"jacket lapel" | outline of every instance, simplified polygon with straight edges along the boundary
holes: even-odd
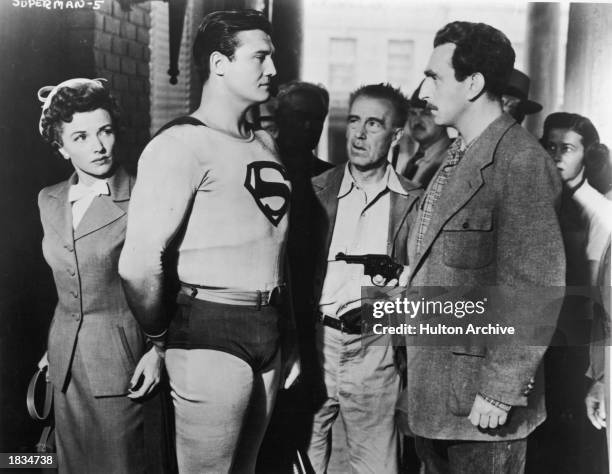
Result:
[[[72,215],[72,209],[71,205],[68,201],[68,193],[71,185],[76,183],[77,179],[76,173],[73,173],[68,180],[56,188],[49,194],[53,199],[50,204],[51,208],[51,213],[54,217],[50,220],[50,224],[61,238],[67,243],[72,244],[73,242]]]
[[[338,208],[338,194],[344,173],[345,167],[339,166],[329,174],[328,179],[318,187],[315,188],[315,193],[325,212],[326,221],[323,251],[327,252],[330,246]]]
[[[416,187],[410,187],[404,184],[404,189],[409,193],[405,195],[394,192],[390,192],[390,210],[388,234],[387,249],[387,255],[393,256],[394,244],[401,229],[418,195],[409,191],[419,189]]]
[[[423,258],[449,219],[461,209],[483,185],[482,170],[493,162],[495,150],[499,141],[506,132],[516,122],[505,114],[500,117],[496,119],[467,151],[443,189],[441,195],[435,205],[432,217],[422,241],[420,252],[416,255],[416,241],[418,233],[418,221],[409,243],[409,250],[414,266],[414,275]],[[436,179],[440,169],[432,181]]]
[[[118,204],[129,201],[132,184],[132,179],[120,166],[115,173],[108,181],[110,192],[110,196],[97,196],[92,202],[74,232],[74,239],[77,240],[106,226],[120,218],[126,214],[125,205]]]

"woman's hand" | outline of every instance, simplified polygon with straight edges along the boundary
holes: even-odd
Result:
[[[164,354],[163,350],[154,345],[149,351],[142,356],[136,367],[130,382],[130,387],[128,397],[132,399],[136,399],[141,398],[151,393],[153,389],[157,386],[160,380],[161,366]]]
[[[602,381],[595,381],[591,387],[586,397],[585,401],[587,412],[587,416],[596,429],[606,428],[605,388],[605,386]]]
[[[42,371],[46,369],[47,369],[46,374],[46,382],[49,382],[49,373],[48,368],[49,364],[48,357],[48,351],[46,351],[38,363],[38,369]]]

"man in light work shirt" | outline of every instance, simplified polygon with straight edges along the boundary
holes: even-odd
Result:
[[[127,234],[119,267],[131,308],[146,333],[158,342],[166,336],[166,361],[175,409],[177,458],[180,473],[229,472],[254,472],[256,459],[281,378],[280,327],[284,319],[279,310],[285,276],[283,272],[290,194],[288,175],[279,160],[273,140],[265,131],[253,131],[245,121],[245,111],[252,105],[269,99],[271,78],[277,73],[271,57],[275,49],[270,38],[271,26],[263,13],[251,10],[213,12],[204,18],[193,45],[194,60],[203,80],[201,104],[195,112],[162,131],[148,144],[139,161],[139,172],[131,203]],[[175,245],[178,256],[177,271],[180,283],[176,312],[168,328],[162,305],[164,286],[162,260]]]
[[[561,185],[554,163],[533,137],[502,111],[501,97],[513,68],[515,54],[509,40],[502,32],[482,23],[452,22],[436,34],[420,97],[428,102],[436,124],[455,127],[460,135],[427,190],[409,245],[412,286],[470,287],[476,290],[494,286],[501,291],[512,289],[519,298],[529,289],[542,288],[543,297],[546,287],[563,287],[565,280],[565,255],[557,214]],[[538,369],[549,340],[542,337],[537,345],[518,339],[511,345],[481,343],[452,347],[407,347],[407,389],[405,421],[416,438],[416,448],[427,473],[482,474],[497,473],[518,474],[524,472],[527,436],[545,419],[543,378]],[[545,327],[554,328],[558,314],[551,310],[542,310],[540,301],[520,299],[496,308],[510,324],[520,325],[521,318]]]
[[[400,387],[400,377],[394,365],[394,349],[389,345],[375,346],[361,334],[360,322],[361,286],[372,285],[370,278],[363,275],[364,267],[334,260],[338,252],[349,254],[387,254],[400,263],[407,265],[406,246],[408,231],[416,215],[420,193],[416,185],[397,175],[387,160],[388,150],[400,140],[406,118],[407,99],[400,92],[389,85],[380,84],[361,87],[351,95],[346,135],[349,162],[314,178],[313,184],[321,219],[315,222],[319,253],[316,259],[315,284],[315,299],[318,303],[317,345],[326,389],[326,399],[315,415],[308,454],[316,473],[326,472],[330,454],[331,427],[340,415],[346,431],[349,460],[352,472],[384,474],[398,472],[397,434],[394,421],[394,409]],[[408,280],[406,270],[400,278],[400,284]]]

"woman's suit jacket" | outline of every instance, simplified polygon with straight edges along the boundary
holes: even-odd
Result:
[[[136,364],[144,350],[144,337],[128,306],[122,287],[117,266],[125,235],[128,205],[134,180],[120,167],[109,180],[110,196],[96,196],[73,233],[71,205],[68,200],[69,187],[77,181],[75,173],[67,181],[42,189],[38,199],[44,233],[43,244],[44,257],[52,270],[57,290],[58,300],[48,337],[49,375],[56,388],[66,391],[77,339],[88,380],[94,396],[109,396],[126,394]]]

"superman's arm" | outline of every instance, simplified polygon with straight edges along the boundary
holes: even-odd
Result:
[[[162,258],[167,247],[180,228],[189,208],[197,188],[197,176],[201,173],[196,159],[188,148],[179,141],[164,134],[154,139],[144,151],[139,161],[137,181],[132,193],[129,211],[126,239],[119,262],[119,271],[130,307],[145,333],[153,340],[163,339],[169,320],[163,312],[163,279]]]

